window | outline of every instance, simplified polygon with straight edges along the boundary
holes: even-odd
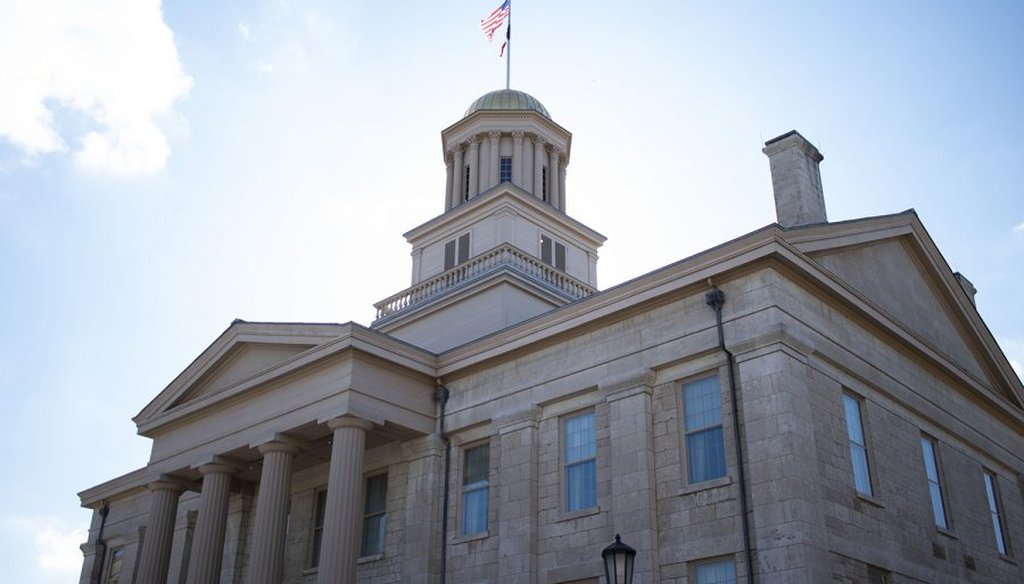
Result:
[[[122,548],[115,548],[111,554],[107,574],[106,584],[121,584],[122,580],[124,549]]]
[[[721,414],[720,385],[717,375],[684,384],[682,389],[686,454],[689,484],[697,483],[725,476],[726,472],[724,441]]]
[[[500,157],[500,182],[512,182],[512,157]]]
[[[857,492],[864,495],[871,496],[872,490],[866,445],[862,423],[861,408],[860,400],[850,395],[844,395],[843,400],[853,475]]]
[[[570,512],[595,507],[597,503],[596,498],[596,438],[594,414],[590,412],[565,419],[563,423],[563,434],[565,477],[566,511]]]
[[[557,270],[565,271],[566,267],[566,246],[554,240],[549,236],[542,234],[540,243],[541,251],[541,259],[543,263],[554,266]]]
[[[936,450],[936,444],[930,437],[921,437],[921,443],[933,514],[935,525],[940,528],[947,529],[948,525],[944,505],[944,500],[935,450]]]
[[[548,199],[548,169],[545,165],[542,169],[541,178],[541,190],[542,200],[547,201]]]
[[[444,250],[444,272],[454,267],[467,261],[469,256],[470,240],[470,234],[466,233],[453,240],[446,242]]]
[[[469,193],[470,181],[471,173],[470,168],[467,164],[464,169],[464,179],[463,198],[464,202],[469,200]]]
[[[320,553],[322,541],[326,505],[327,493],[326,488],[316,491],[314,513],[312,541],[312,552],[310,566],[314,568],[319,566]]]
[[[377,555],[383,552],[386,518],[387,486],[387,474],[380,474],[367,479],[366,486],[361,554],[363,557]]]
[[[1002,524],[1001,514],[1001,510],[999,502],[996,475],[990,472],[984,471],[984,479],[987,499],[995,537],[996,546],[1000,555],[1008,555],[1008,549]]]
[[[489,470],[489,458],[490,444],[483,444],[464,451],[463,464],[462,496],[463,500],[462,513],[462,534],[466,535],[477,534],[486,532],[488,524]]]
[[[696,565],[694,569],[694,579],[697,584],[735,584],[736,580],[735,569],[734,563],[730,560],[720,560],[718,561],[701,563]]]

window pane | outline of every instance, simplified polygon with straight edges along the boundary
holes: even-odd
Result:
[[[1007,549],[1001,523],[1001,515],[996,491],[996,487],[993,475],[986,472],[984,475],[985,486],[997,549],[1001,555],[1007,555]]]
[[[458,255],[457,260],[460,265],[468,260],[470,248],[470,235],[467,233],[462,235],[458,239]]]
[[[382,514],[364,518],[363,540],[362,545],[361,556],[367,556],[381,554],[383,549],[385,522],[386,516]]]
[[[554,266],[560,270],[565,271],[566,267],[566,248],[563,244],[555,242],[555,251]]]
[[[462,534],[468,534],[481,533],[487,531],[488,501],[489,488],[485,487],[463,492],[463,513]]]
[[[846,419],[852,469],[855,485],[857,492],[870,496],[872,492],[869,467],[861,417],[861,405],[859,400],[849,395],[843,395],[843,401],[844,411]]]
[[[509,157],[502,157],[500,160],[500,182],[510,182],[512,179],[512,159]]]
[[[447,271],[455,266],[456,250],[456,240],[446,242],[444,250],[444,270]]]
[[[731,560],[719,562],[700,564],[695,567],[695,576],[696,584],[735,584],[735,567]]]
[[[313,540],[312,544],[313,548],[312,550],[311,567],[317,567],[319,564],[320,551],[322,542],[323,529],[325,512],[327,490],[317,491],[314,523]]]
[[[848,395],[844,395],[843,400],[849,440],[861,445],[865,445],[862,425],[861,423],[860,404],[858,400]]]
[[[851,457],[852,467],[855,483],[855,487],[858,492],[867,495],[871,495],[872,491],[870,481],[870,476],[868,466],[867,454],[864,448],[851,443]]]
[[[123,560],[124,552],[123,548],[119,548],[112,551],[106,584],[120,584],[123,565]]]
[[[687,432],[721,424],[721,411],[718,378],[714,376],[709,378],[685,384],[683,389],[684,405],[684,427]]]
[[[596,506],[596,460],[590,460],[568,466],[566,470],[566,510],[570,512]]]
[[[551,238],[545,235],[541,235],[541,261],[549,265],[552,263],[552,242]]]
[[[931,439],[922,437],[921,441],[923,457],[935,524],[939,527],[943,528],[947,527],[943,498],[935,451],[935,446]]]
[[[367,479],[365,513],[367,514],[384,512],[386,508],[387,490],[387,474],[381,474]]]
[[[690,483],[695,483],[725,476],[726,471],[723,432],[721,426],[712,428],[691,434],[686,436],[688,470]]]
[[[487,481],[489,472],[489,445],[484,444],[465,451],[464,459],[463,480],[463,486]]]
[[[594,417],[593,413],[588,413],[565,420],[564,443],[565,450],[564,455],[565,463],[570,463],[596,456]]]

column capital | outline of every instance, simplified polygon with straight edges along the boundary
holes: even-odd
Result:
[[[493,141],[499,139],[501,136],[502,132],[498,130],[493,130],[489,132],[488,133],[489,138]]]
[[[180,493],[188,489],[189,484],[185,481],[176,477],[165,475],[161,475],[160,477],[148,483],[146,486],[150,491],[170,491]]]
[[[544,149],[549,153],[555,153],[557,152],[556,147],[554,144],[548,142],[544,142],[543,145]]]
[[[471,136],[468,140],[469,146],[471,149],[479,147],[480,139],[479,135],[473,135],[475,136]]]
[[[326,424],[332,431],[340,428],[351,427],[367,431],[371,430],[373,426],[372,422],[352,415],[343,415],[326,421]]]
[[[511,134],[514,140],[520,140],[525,136],[525,132],[523,131],[513,131]]]
[[[285,452],[295,454],[309,446],[306,441],[283,434],[277,433],[265,437],[250,444],[250,447],[256,448],[262,454],[266,454],[269,452]]]
[[[453,164],[454,158],[454,149],[450,149],[444,152],[444,159],[447,165]]]
[[[211,463],[200,464],[195,467],[200,473],[204,477],[210,474],[218,473],[231,475],[235,475],[241,470],[238,465],[230,463],[211,462]]]
[[[452,152],[455,153],[461,153],[465,150],[467,146],[465,142],[461,142],[452,146]]]

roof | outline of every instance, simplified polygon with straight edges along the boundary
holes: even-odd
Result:
[[[518,111],[523,110],[536,112],[547,118],[552,119],[547,110],[541,102],[529,94],[518,90],[504,89],[490,92],[476,99],[467,109],[464,118],[479,111]]]

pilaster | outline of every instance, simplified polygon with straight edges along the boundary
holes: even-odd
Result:
[[[485,190],[499,184],[500,180],[500,143],[501,131],[492,131],[488,133],[490,143],[489,164],[490,169],[489,176],[485,184]]]
[[[523,188],[523,179],[525,160],[523,139],[525,134],[521,131],[516,131],[512,133],[513,143],[512,166],[512,182],[517,186]]]
[[[537,582],[538,566],[537,542],[538,538],[538,422],[541,409],[533,407],[495,421],[498,431],[500,444],[498,524],[499,540],[499,552],[498,581],[505,583],[524,584],[533,584]]]
[[[479,191],[479,152],[480,140],[478,136],[473,136],[469,141],[469,190],[466,197],[467,200],[476,196]]]

